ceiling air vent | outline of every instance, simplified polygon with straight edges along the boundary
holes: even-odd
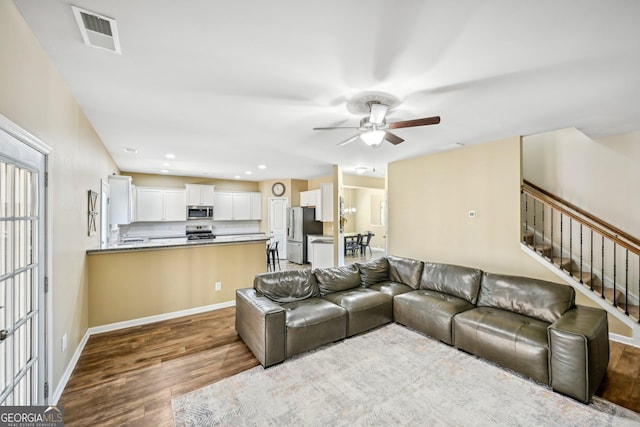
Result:
[[[90,46],[109,50],[118,54],[122,54],[121,53],[116,20],[87,10],[81,9],[75,6],[71,6],[75,18],[81,33],[84,43]]]

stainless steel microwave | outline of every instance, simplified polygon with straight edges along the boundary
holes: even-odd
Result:
[[[214,206],[187,206],[187,220],[213,220],[213,216]]]

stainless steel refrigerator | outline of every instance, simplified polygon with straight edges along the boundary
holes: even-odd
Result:
[[[307,234],[323,234],[323,223],[315,220],[315,208],[303,207],[293,207],[288,210],[287,227],[287,255],[288,261],[300,264],[308,263],[307,254]]]

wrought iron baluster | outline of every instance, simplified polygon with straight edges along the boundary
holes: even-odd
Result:
[[[543,248],[543,252],[544,254],[545,236],[545,205],[543,202],[542,205],[541,218],[542,226],[542,230],[541,237]]]
[[[569,260],[572,260],[573,255],[572,244],[572,219],[570,216],[569,221]],[[570,275],[571,265],[570,263],[569,268],[567,271]]]
[[[537,208],[536,202],[537,202],[535,198],[533,201],[533,239],[532,243],[535,251],[536,249],[537,251],[536,244],[536,230],[537,232],[536,223],[536,206]]]
[[[525,228],[523,236],[523,241],[527,244],[528,244],[527,240],[528,230],[529,230],[528,225],[528,221],[529,217],[528,212],[528,194],[526,193],[524,194],[525,198]]]
[[[629,303],[629,297],[628,290],[629,282],[628,284],[629,274],[629,251],[630,250],[626,249],[625,264],[625,313],[628,317],[629,313],[628,307]]]
[[[617,278],[617,271],[616,258],[617,246],[615,242],[613,244],[613,303],[617,308],[617,294],[616,290]]]
[[[579,265],[580,283],[583,283],[583,226],[581,222],[580,224],[580,250],[579,261]]]
[[[562,269],[563,257],[563,214],[561,211],[560,216],[560,258],[559,265],[560,269]]]
[[[593,265],[594,261],[593,254],[593,229],[591,229],[590,232],[590,288],[592,292],[593,290]]]
[[[551,251],[551,259],[553,263],[554,243],[554,212],[553,207],[550,208],[551,222],[551,228],[550,232],[551,236],[550,235]]]
[[[604,291],[605,285],[605,270],[604,239],[604,235],[602,235],[601,238],[602,242],[601,251],[601,263],[602,261],[601,268],[601,299],[605,299]]]

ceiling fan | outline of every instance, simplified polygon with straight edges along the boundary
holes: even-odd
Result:
[[[369,108],[370,115],[361,119],[359,127],[317,127],[312,130],[354,129],[359,131],[358,135],[353,136],[348,139],[337,144],[339,146],[343,146],[354,141],[359,138],[363,140],[366,144],[372,147],[378,147],[384,140],[396,146],[405,140],[387,130],[401,128],[440,124],[440,116],[387,123],[386,120],[386,115],[389,109],[388,105],[375,101],[368,101],[367,104]]]

